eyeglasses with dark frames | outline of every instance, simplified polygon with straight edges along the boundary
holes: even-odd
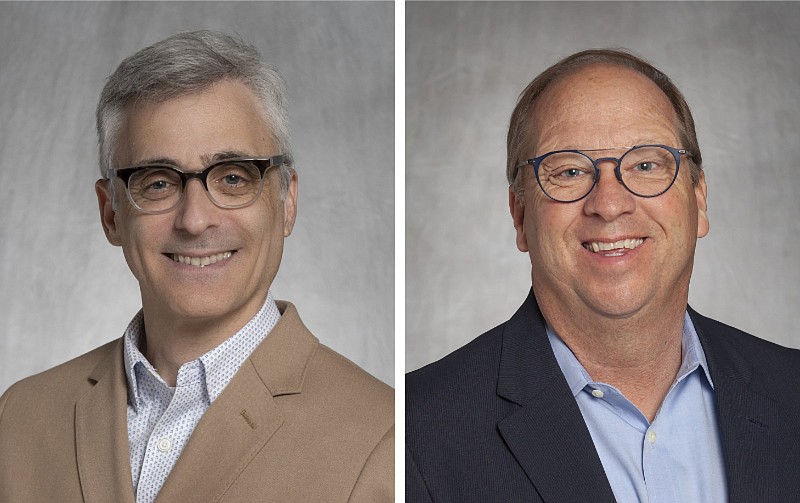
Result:
[[[611,162],[615,164],[614,172],[617,179],[627,190],[638,196],[648,198],[656,197],[666,192],[674,183],[679,171],[681,155],[692,156],[690,151],[659,144],[647,144],[626,147],[580,150],[560,150],[546,153],[533,159],[529,159],[516,167],[516,177],[521,169],[528,165],[532,165],[538,183],[544,194],[555,201],[567,203],[575,202],[587,197],[596,185],[600,175],[599,163]],[[619,157],[602,157],[593,159],[586,153],[619,150],[628,149]]]
[[[177,207],[183,200],[187,183],[192,179],[198,179],[203,185],[210,200],[220,208],[233,209],[242,208],[252,204],[262,192],[266,172],[271,168],[285,164],[287,158],[283,155],[276,155],[266,158],[231,158],[217,161],[201,171],[186,172],[171,164],[147,164],[128,167],[115,170],[111,169],[106,174],[107,179],[119,178],[123,183],[129,199],[135,208],[143,213],[154,214],[166,213]]]

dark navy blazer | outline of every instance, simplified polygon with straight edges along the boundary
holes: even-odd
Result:
[[[541,315],[532,292],[510,320],[484,334],[439,361],[406,375],[406,502],[508,502],[593,503],[614,502],[614,496],[584,420],[551,349]],[[730,503],[757,503],[800,502],[800,351],[775,345],[703,316],[688,308],[705,353],[714,385]]]

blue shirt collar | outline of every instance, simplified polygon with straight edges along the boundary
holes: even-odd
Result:
[[[559,365],[574,396],[578,395],[588,384],[593,383],[588,373],[569,348],[553,330],[548,323],[546,329],[549,341]],[[713,390],[714,386],[708,370],[708,366],[703,349],[688,312],[685,313],[682,335],[682,361],[675,382],[679,382],[700,366]]]

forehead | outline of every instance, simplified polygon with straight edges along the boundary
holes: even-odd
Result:
[[[677,117],[666,95],[653,81],[636,71],[615,65],[597,64],[575,70],[551,83],[540,96],[532,111],[532,143],[539,152],[559,148],[605,148],[645,143],[675,143],[678,138],[678,122]]]
[[[194,166],[218,152],[241,152],[248,155],[270,155],[275,153],[271,132],[260,109],[258,101],[252,91],[242,83],[224,80],[216,83],[200,91],[180,95],[161,101],[140,101],[129,104],[125,107],[115,156],[119,165],[135,164],[148,159],[172,159],[184,166]]]

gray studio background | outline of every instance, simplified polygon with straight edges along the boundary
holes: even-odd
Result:
[[[175,32],[193,29],[216,29],[241,35],[284,75],[288,87],[293,143],[299,177],[298,220],[285,248],[284,259],[272,290],[277,298],[294,301],[306,325],[319,339],[391,385],[394,381],[394,11],[392,3],[290,3],[167,2],[0,3],[0,326],[0,393],[20,378],[43,370],[120,336],[140,305],[138,285],[126,267],[121,250],[106,243],[99,221],[93,184],[98,177],[94,109],[105,79],[124,57]]]
[[[669,75],[685,94],[695,117],[707,175],[710,234],[699,241],[689,301],[699,312],[783,345],[800,348],[800,35],[800,3],[690,2],[425,3],[409,2],[406,11],[406,368],[410,371],[439,358],[513,315],[530,289],[530,260],[516,249],[505,180],[505,133],[517,96],[534,76],[562,57],[589,47],[630,47]]]

